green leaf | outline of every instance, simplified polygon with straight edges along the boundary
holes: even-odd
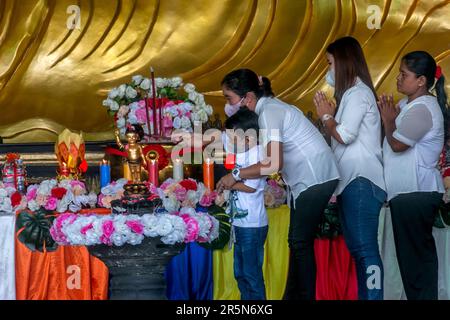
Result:
[[[201,246],[207,249],[212,250],[220,250],[224,248],[228,243],[230,238],[231,228],[230,219],[229,215],[225,213],[224,209],[216,205],[214,205],[208,208],[208,213],[219,221],[219,237],[210,243],[197,243]]]
[[[18,239],[28,248],[32,251],[38,251],[43,252],[45,247],[47,252],[55,251],[58,246],[52,238],[50,234],[50,229],[55,218],[50,211],[40,209],[35,212],[23,211],[19,213],[16,223],[16,232],[23,229],[18,236]]]

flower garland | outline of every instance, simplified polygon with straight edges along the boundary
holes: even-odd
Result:
[[[137,245],[141,244],[145,237],[161,237],[161,241],[166,244],[172,245],[176,243],[187,243],[195,241],[209,243],[215,240],[219,235],[219,223],[215,218],[203,213],[199,213],[192,209],[188,208],[184,208],[174,214],[160,213],[162,214],[146,214],[142,216],[134,215],[108,215],[104,216],[94,215],[89,215],[63,214],[56,218],[50,230],[51,237],[60,245],[83,245],[87,246],[104,244],[110,246],[122,246],[126,244]]]
[[[158,109],[162,105],[162,112],[164,136],[169,137],[173,129],[183,129],[190,132],[193,132],[193,124],[198,121],[202,123],[206,123],[213,112],[212,107],[206,103],[203,95],[197,92],[194,84],[187,84],[183,86],[183,80],[179,77],[172,78],[156,78],[155,83],[157,94]],[[137,124],[141,124],[146,134],[150,134],[147,125],[147,114],[145,96],[149,97],[153,97],[152,86],[152,80],[139,75],[132,77],[132,82],[128,84],[123,84],[109,92],[107,99],[103,101],[103,105],[108,109],[108,113],[114,117],[116,125],[122,135],[125,134],[127,126]],[[153,113],[152,108],[149,108],[150,124],[152,127],[153,117]],[[153,103],[149,98],[146,103],[150,105]],[[179,92],[182,86],[185,93]]]

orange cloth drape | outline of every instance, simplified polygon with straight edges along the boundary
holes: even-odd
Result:
[[[16,296],[17,300],[103,300],[107,299],[108,289],[108,270],[102,261],[90,255],[85,246],[59,246],[55,252],[32,252],[16,238],[16,269]],[[87,212],[82,213],[93,213],[100,214],[104,212]]]

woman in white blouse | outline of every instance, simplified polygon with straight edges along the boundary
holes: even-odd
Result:
[[[383,174],[381,139],[381,120],[376,101],[376,95],[362,49],[357,40],[351,37],[344,37],[329,45],[327,49],[327,57],[329,64],[329,70],[327,76],[327,82],[335,88],[335,96],[337,107],[328,101],[323,92],[318,92],[314,99],[318,115],[322,121],[327,133],[331,136],[332,148],[337,161],[341,179],[336,191],[337,198],[340,209],[344,236],[348,247],[356,263],[358,284],[358,295],[360,300],[383,300],[383,268],[378,246],[377,236],[380,210],[386,198],[385,185]]]
[[[392,96],[381,95],[379,104],[386,136],[383,147],[384,170],[391,213],[396,251],[405,292],[409,300],[426,299],[438,299],[438,259],[432,231],[435,217],[441,204],[444,191],[443,181],[437,167],[440,154],[443,148],[446,131],[447,98],[442,72],[431,55],[423,51],[417,51],[406,54],[402,59],[397,84],[398,91],[407,96],[395,107]],[[434,88],[436,92],[436,97],[429,92]]]
[[[320,132],[298,108],[266,94],[271,91],[269,80],[259,79],[256,73],[248,69],[240,69],[232,72],[225,76],[222,85],[224,95],[230,105],[238,104],[247,107],[259,116],[259,127],[264,130],[261,135],[263,145],[268,151],[267,157],[259,163],[240,170],[237,169],[222,178],[217,185],[217,189],[230,189],[238,181],[248,179],[254,179],[269,175],[280,170],[284,180],[290,189],[288,203],[291,208],[290,223],[288,240],[291,251],[287,284],[284,299],[315,300],[316,268],[314,250],[315,234],[324,211],[338,183],[339,175],[337,165],[332,152]]]

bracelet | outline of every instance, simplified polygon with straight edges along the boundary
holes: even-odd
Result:
[[[330,119],[331,119],[335,118],[331,115],[329,114],[324,114],[321,118],[322,123],[324,123]]]

